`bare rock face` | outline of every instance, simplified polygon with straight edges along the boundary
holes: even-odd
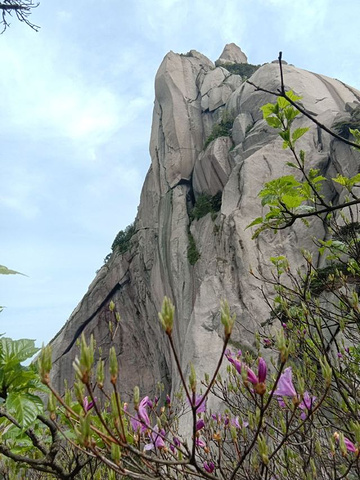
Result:
[[[176,308],[174,336],[184,371],[192,361],[200,377],[215,366],[222,344],[223,329],[220,323],[219,302],[225,297],[238,317],[232,341],[236,348],[253,349],[253,334],[270,313],[263,296],[272,294],[249,272],[250,268],[267,274],[269,256],[287,255],[292,264],[297,265],[301,256],[295,245],[313,249],[312,242],[305,227],[300,223],[275,235],[267,231],[255,241],[251,239],[252,231],[246,228],[253,219],[263,213],[257,195],[265,181],[288,173],[286,162],[292,160],[275,131],[262,120],[260,106],[275,101],[275,97],[256,89],[220,66],[215,68],[211,61],[196,51],[191,51],[186,56],[170,52],[165,57],[155,78],[155,101],[150,145],[151,165],[144,183],[133,236],[128,250],[124,255],[114,251],[108,263],[101,268],[83,299],[63,328],[52,342],[54,363],[53,380],[61,391],[65,377],[71,383],[73,379],[72,363],[77,352],[76,340],[83,331],[87,337],[93,332],[106,360],[111,338],[108,326],[111,315],[107,307],[112,299],[122,316],[114,338],[121,367],[119,384],[124,400],[131,396],[134,385],[139,385],[143,395],[154,392],[156,381],[164,382],[166,392],[177,390],[179,379],[157,316],[165,294],[171,298]],[[303,96],[302,102],[320,121],[330,127],[337,116],[360,104],[360,92],[336,80],[285,65],[284,72],[286,87]],[[308,126],[311,130],[299,140],[299,147],[305,151],[308,161],[325,176],[333,177],[338,173],[353,175],[358,172],[359,154],[320,130],[304,116],[297,116],[295,127]],[[222,209],[215,215],[208,214],[197,220],[192,220],[190,213],[196,198],[202,193],[213,195],[222,191]],[[276,91],[280,84],[278,64],[265,64],[250,79],[264,89]],[[232,43],[226,47],[220,59],[225,62],[246,62],[246,56]],[[195,244],[199,259],[188,257],[190,232]],[[326,238],[322,224],[312,220],[317,238]],[[204,149],[206,138],[216,131],[221,134]],[[334,203],[339,200],[337,192],[330,189],[327,193]],[[234,120],[232,131],[226,122],[230,118]],[[222,127],[227,128],[225,136],[221,136]]]
[[[247,57],[238,46],[234,43],[230,43],[225,46],[223,51],[219,58],[215,63],[216,66],[219,66],[223,64],[230,63],[234,64],[235,63],[247,63]]]

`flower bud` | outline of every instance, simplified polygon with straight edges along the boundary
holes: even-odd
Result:
[[[118,362],[116,354],[115,347],[111,347],[110,349],[109,356],[109,361],[110,379],[112,384],[115,385],[117,380],[118,370]]]
[[[96,378],[97,384],[100,389],[102,389],[104,384],[104,361],[100,359],[99,360],[97,364],[96,374]]]
[[[159,318],[162,325],[167,335],[171,335],[172,333],[175,307],[174,306],[169,298],[165,296],[163,301],[162,308],[161,312],[158,313]]]
[[[47,408],[50,413],[50,418],[53,420],[55,420],[56,416],[55,411],[56,413],[56,400],[55,396],[51,393],[48,398],[48,403]]]
[[[111,457],[115,464],[118,465],[120,464],[121,454],[120,448],[118,444],[112,443],[111,446]]]
[[[112,313],[115,309],[115,304],[111,299],[109,306],[109,309]]]
[[[196,374],[195,369],[193,364],[191,364],[190,367],[190,373],[189,380],[190,388],[195,394],[196,388]]]
[[[236,316],[235,314],[231,315],[229,306],[227,300],[222,300],[221,303],[220,313],[221,323],[223,324],[224,328],[225,336],[228,337],[231,335],[234,323],[235,323]]]
[[[134,406],[135,410],[138,410],[138,408],[140,400],[140,393],[139,388],[140,387],[136,386],[134,388]]]
[[[327,361],[325,356],[322,361],[320,358],[320,364],[323,376],[325,380],[327,388],[328,387],[329,387],[331,383],[332,375],[332,371],[331,367]]]
[[[38,363],[39,373],[41,378],[41,382],[45,384],[46,385],[48,385],[50,381],[50,374],[49,376],[52,366],[52,352],[51,347],[52,346],[48,345],[42,347],[41,352],[38,359]]]

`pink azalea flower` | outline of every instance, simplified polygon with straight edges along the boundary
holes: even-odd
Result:
[[[237,416],[231,419],[231,425],[235,427],[236,428],[240,429],[241,428],[248,427],[249,423],[245,421],[240,424],[238,416]]]
[[[225,355],[229,362],[233,364],[238,373],[241,374],[242,366],[241,362],[237,359],[234,359],[230,350],[226,350]]]
[[[358,450],[355,446],[353,442],[351,442],[348,438],[344,437],[344,442],[346,447],[348,451],[355,453],[359,452],[358,451]]]
[[[150,422],[146,407],[147,407],[149,401],[149,397],[147,396],[146,395],[141,401],[138,408],[138,414],[139,418],[145,425],[149,427],[150,426]]]
[[[344,443],[348,451],[358,454],[359,450],[358,449],[353,442],[346,437],[344,437]],[[339,440],[339,433],[337,432],[335,432],[333,436],[338,443]]]
[[[131,424],[134,431],[139,431],[142,433],[147,430],[150,426],[150,420],[147,411],[147,407],[149,399],[148,395],[141,400],[141,401],[139,405],[137,414],[138,418],[131,418]]]
[[[200,406],[196,408],[196,413],[202,413],[206,411],[206,407],[207,399],[204,399],[206,400],[202,402]],[[200,395],[196,395],[195,400],[195,406],[198,406],[202,400],[203,398],[204,397]]]
[[[83,400],[83,407],[85,411],[86,412],[90,411],[94,406],[95,401],[88,401],[88,397],[86,395]],[[95,396],[94,400],[96,401],[97,399]]]
[[[276,391],[274,393],[275,396],[285,396],[294,397],[298,396],[292,382],[292,369],[293,368],[289,367],[284,370],[284,371],[280,377],[277,387]]]
[[[214,470],[215,466],[213,462],[209,461],[210,462],[204,461],[203,466],[206,472],[207,471],[208,473],[212,473]]]
[[[262,384],[259,389],[255,389],[257,393],[263,395],[266,390],[265,382],[267,373],[267,368],[266,363],[264,359],[260,357],[259,360],[258,371],[258,375],[255,374],[254,371],[247,366],[241,363],[238,359],[234,359],[230,350],[225,351],[225,355],[229,362],[233,364],[238,373],[241,374],[243,367],[247,373],[247,381],[251,383],[256,386]]]
[[[196,424],[196,431],[198,431],[202,429],[203,427],[204,429],[205,423],[203,419],[199,419]]]
[[[206,443],[199,437],[196,437],[195,442],[197,447],[198,446],[202,448],[206,447]]]
[[[299,408],[303,411],[300,416],[302,420],[306,420],[307,414],[306,410],[311,411],[315,401],[316,401],[316,397],[309,394],[307,390],[304,392],[303,401],[299,404]]]
[[[264,383],[266,381],[267,371],[267,367],[266,363],[264,359],[260,357],[259,359],[258,370],[258,380],[260,383]]]
[[[158,426],[156,425],[150,435],[152,442],[149,443],[145,445],[144,450],[151,450],[155,448],[161,449],[165,447],[165,444],[163,438],[161,438],[165,436],[165,432],[162,428],[160,432],[159,431]]]

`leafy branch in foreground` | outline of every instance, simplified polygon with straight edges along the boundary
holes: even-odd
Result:
[[[289,149],[293,158],[293,162],[286,162],[287,166],[297,171],[297,178],[293,175],[286,175],[267,182],[259,194],[263,206],[268,208],[268,212],[264,216],[256,218],[248,227],[259,226],[252,237],[256,238],[262,231],[269,229],[275,230],[284,229],[292,225],[298,218],[306,222],[307,218],[315,216],[323,219],[329,214],[360,203],[354,189],[360,183],[360,173],[350,178],[340,175],[330,180],[343,186],[348,191],[343,203],[336,205],[327,202],[322,192],[323,184],[327,179],[321,174],[319,169],[307,168],[305,150],[296,150],[296,142],[310,129],[306,128],[292,129],[294,119],[305,110],[297,104],[302,99],[291,91],[285,92],[283,84],[283,78],[281,74],[282,85],[278,93],[273,93],[278,96],[275,104],[270,103],[262,106],[263,117],[270,126],[279,130],[279,135],[283,141],[283,149]],[[356,130],[350,130],[356,142],[347,141],[340,136],[341,140],[360,149],[360,132]],[[334,137],[339,138],[337,134],[330,132]],[[307,113],[314,122],[316,120]],[[281,55],[279,58],[281,66]],[[263,88],[255,87],[259,90]]]

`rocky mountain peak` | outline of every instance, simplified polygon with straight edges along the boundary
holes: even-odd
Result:
[[[247,57],[238,46],[234,43],[230,43],[225,45],[224,49],[219,58],[215,63],[216,66],[220,66],[224,64],[248,63]]]
[[[275,100],[275,96],[254,89],[245,79],[251,74],[251,81],[269,91],[276,91],[280,84],[279,65],[270,63],[259,68],[248,64],[246,57],[235,44],[228,44],[216,65],[203,55],[193,50],[185,55],[168,52],[159,68],[155,81],[155,99],[150,144],[151,164],[145,180],[134,226],[114,242],[112,254],[99,271],[84,297],[62,329],[52,341],[54,366],[52,374],[56,388],[62,390],[65,377],[71,384],[74,378],[72,364],[77,352],[76,341],[83,331],[88,338],[92,332],[106,360],[110,344],[114,340],[121,367],[120,389],[124,400],[131,396],[134,385],[139,385],[142,394],[150,394],[160,380],[165,386],[165,391],[177,390],[179,382],[157,314],[165,295],[171,298],[176,308],[174,335],[184,371],[192,361],[200,377],[216,363],[222,344],[223,331],[219,314],[220,300],[226,298],[238,317],[232,338],[233,347],[252,351],[254,338],[253,333],[269,315],[269,308],[263,297],[270,294],[250,272],[250,268],[266,273],[269,257],[285,254],[295,266],[301,257],[295,244],[311,250],[312,243],[305,228],[301,223],[278,233],[276,237],[268,232],[254,241],[250,230],[245,228],[263,212],[257,195],[264,183],[286,172],[286,162],[292,160],[275,131],[262,119],[261,106]],[[330,128],[339,113],[345,113],[347,105],[359,105],[360,92],[338,81],[285,64],[283,68],[286,87],[302,97],[302,104]],[[313,168],[319,168],[323,176],[335,177],[338,172],[351,177],[358,172],[359,154],[320,130],[303,115],[296,118],[296,127],[308,126],[310,130],[299,141]],[[115,333],[108,329],[114,315],[108,310],[111,299],[122,316]],[[315,225],[315,236],[325,239],[326,233],[321,223]],[[337,191],[328,191],[334,202],[338,199]]]

